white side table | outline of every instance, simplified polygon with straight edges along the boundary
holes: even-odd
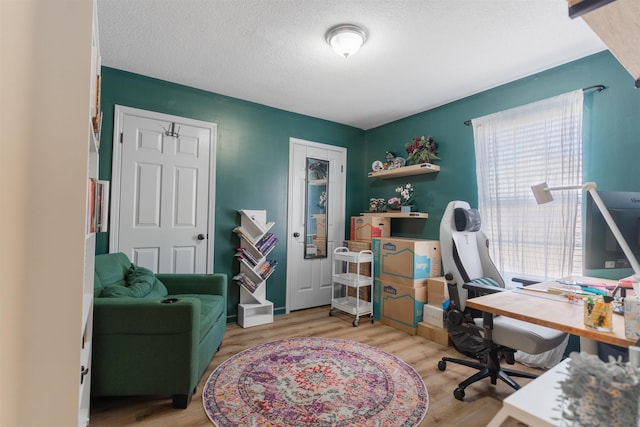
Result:
[[[561,416],[559,401],[561,394],[559,383],[567,374],[567,366],[569,359],[567,358],[503,400],[503,406],[486,427],[499,427],[507,418],[511,417],[528,425],[538,427],[552,427],[557,424]]]

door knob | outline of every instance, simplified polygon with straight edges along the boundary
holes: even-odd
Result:
[[[197,240],[203,240],[205,239],[205,235],[203,234],[198,234],[197,236]]]
[[[294,232],[293,235],[293,237],[297,237],[296,238],[300,236],[300,233],[298,232]]]

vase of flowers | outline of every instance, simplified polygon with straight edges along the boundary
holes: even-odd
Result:
[[[439,160],[438,153],[439,144],[430,136],[421,135],[423,136],[413,137],[410,142],[405,145],[408,156],[406,160],[413,164],[430,163],[434,160]]]
[[[406,212],[410,212],[414,203],[415,203],[414,194],[415,190],[412,184],[408,183],[403,186],[397,187],[395,191],[399,194],[399,198],[401,207],[401,211]]]

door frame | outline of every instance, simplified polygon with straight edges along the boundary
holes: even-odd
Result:
[[[118,105],[116,103],[114,114],[113,148],[112,153],[112,171],[110,188],[111,194],[109,232],[109,253],[117,252],[119,245],[119,226],[121,173],[122,159],[122,136],[125,115],[136,116],[144,118],[182,124],[189,126],[209,129],[210,135],[209,177],[207,181],[209,189],[208,194],[209,201],[208,206],[207,231],[208,238],[207,243],[206,270],[207,274],[214,273],[214,268],[213,264],[214,258],[215,207],[216,175],[215,171],[217,138],[217,124],[184,117]]]
[[[289,140],[289,157],[287,207],[288,205],[287,218],[287,237],[286,241],[289,242],[289,237],[295,232],[292,228],[293,221],[292,217],[293,213],[292,206],[294,202],[292,189],[293,185],[292,178],[294,170],[293,158],[294,152],[293,145],[302,145],[340,153],[342,158],[343,166],[342,177],[343,175],[342,207],[341,214],[339,218],[337,226],[341,231],[342,238],[344,238],[345,224],[346,219],[345,215],[346,209],[346,187],[347,165],[347,148],[290,137]],[[290,270],[292,267],[289,261],[289,252],[294,248],[289,248],[287,243],[287,261],[286,284],[286,294],[285,313],[290,313],[291,309],[291,295]],[[333,254],[326,254],[330,259]],[[341,245],[343,242],[336,242]]]

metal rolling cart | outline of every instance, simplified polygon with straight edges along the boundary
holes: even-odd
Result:
[[[365,250],[357,252],[350,251],[345,247],[340,247],[335,249],[333,253],[332,270],[333,297],[331,301],[331,307],[329,311],[331,317],[336,309],[346,312],[355,316],[353,323],[354,328],[358,326],[360,316],[369,314],[372,322],[374,322],[372,302],[361,298],[361,288],[369,286],[373,287],[373,280],[371,276],[363,275],[361,271],[362,264],[371,263],[371,272],[373,272],[373,254],[371,250]],[[348,288],[354,288],[355,292],[355,297],[349,295]],[[371,289],[371,295],[373,295],[373,289]]]

